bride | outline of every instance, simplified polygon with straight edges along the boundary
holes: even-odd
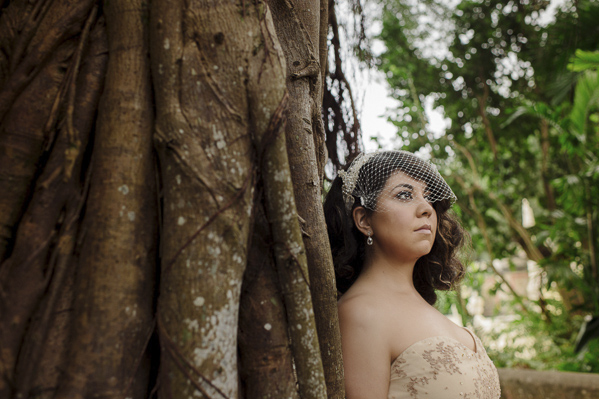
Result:
[[[498,399],[500,394],[497,372],[478,338],[468,330],[456,325],[433,307],[437,298],[435,290],[449,290],[463,278],[465,268],[455,255],[464,242],[464,231],[448,211],[456,197],[434,166],[406,151],[380,151],[357,157],[346,171],[342,171],[334,181],[325,201],[325,212],[339,291],[342,295],[338,303],[346,386],[347,399],[434,398],[442,399],[455,398]]]

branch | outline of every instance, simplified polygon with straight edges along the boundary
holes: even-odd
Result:
[[[326,398],[326,389],[312,302],[309,286],[307,261],[294,196],[283,125],[271,122],[269,128],[278,128],[270,142],[265,143],[263,157],[261,161],[262,167],[267,214],[271,225],[272,236],[277,238],[274,244],[275,258],[284,298],[298,379],[301,398]],[[286,93],[272,119],[276,120],[280,118],[288,97]],[[264,137],[272,137],[273,132],[265,132]],[[259,142],[264,145],[264,139]]]
[[[483,217],[476,204],[473,194],[472,189],[467,187],[464,181],[461,177],[457,176],[456,179],[463,189],[468,192],[469,202],[472,210],[475,214],[477,219],[477,224],[483,236],[487,250],[491,260],[488,265],[495,274],[499,277],[503,284],[505,284],[516,300],[521,306],[525,314],[528,314],[528,309],[524,302],[523,298],[518,294],[512,286],[505,278],[501,272],[495,268],[492,261],[495,257],[491,242],[487,230],[486,224]]]
[[[471,188],[483,192],[487,197],[495,202],[497,206],[503,214],[511,228],[514,229],[524,242],[524,247],[530,259],[538,262],[545,258],[539,250],[533,243],[528,232],[514,217],[512,212],[495,193],[485,191],[480,184],[480,179],[476,170],[476,165],[471,153],[464,147],[452,140],[451,142],[468,160],[474,178],[474,182]]]
[[[483,86],[483,92],[482,96],[477,95],[476,98],[477,98],[479,107],[478,108],[479,114],[482,118],[485,129],[486,134],[494,156],[494,159],[497,160],[497,146],[492,127],[490,122],[487,116],[486,109],[486,102],[488,98],[489,94],[489,88],[484,79],[481,72],[480,76]]]
[[[556,209],[556,205],[553,190],[549,183],[547,174],[549,161],[549,151],[550,147],[549,136],[549,124],[547,118],[540,118],[541,143],[542,155],[541,168],[541,172],[543,181],[543,185],[545,193],[547,197],[547,209],[552,212]]]

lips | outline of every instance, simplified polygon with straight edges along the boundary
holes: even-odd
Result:
[[[431,231],[431,226],[427,224],[424,225],[415,230],[417,232],[430,233]]]

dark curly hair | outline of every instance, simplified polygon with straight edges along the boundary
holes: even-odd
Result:
[[[431,251],[416,261],[413,276],[414,286],[420,294],[432,306],[437,300],[436,290],[449,290],[462,280],[466,269],[457,256],[457,252],[465,243],[467,236],[457,219],[449,210],[452,203],[450,199],[439,200],[431,204],[436,211],[438,220],[436,235]],[[335,271],[337,286],[340,295],[346,292],[358,277],[362,269],[365,257],[365,242],[363,234],[356,227],[352,217],[346,211],[342,190],[342,180],[338,175],[334,180],[324,202],[324,211]],[[391,175],[399,170],[409,175],[409,170],[381,168],[377,168],[378,164],[386,159],[405,155],[395,151],[387,151],[373,157],[360,169],[360,173],[369,173],[369,183],[373,192],[380,193]],[[433,170],[429,164],[422,160],[422,166]],[[360,205],[360,200],[355,200],[352,210]],[[380,170],[380,173],[370,174],[371,170]],[[366,212],[374,212],[365,207]]]

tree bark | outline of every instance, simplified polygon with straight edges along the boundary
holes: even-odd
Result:
[[[343,368],[341,353],[341,343],[336,302],[336,290],[333,265],[322,205],[322,182],[324,161],[326,154],[320,104],[322,98],[321,69],[318,63],[320,50],[319,43],[321,36],[319,32],[320,2],[313,0],[294,5],[287,1],[270,0],[269,4],[273,9],[275,26],[284,51],[287,63],[287,85],[290,95],[290,110],[286,129],[287,145],[295,198],[299,215],[302,219],[303,239],[307,256],[311,285],[310,289],[315,310],[315,315],[329,398],[344,398]]]
[[[237,353],[237,326],[240,290],[247,256],[253,198],[253,171],[252,124],[269,124],[264,115],[250,114],[249,105],[253,99],[262,101],[282,82],[268,73],[269,65],[280,63],[265,26],[271,18],[259,3],[156,1],[152,4],[152,66],[156,93],[157,115],[155,139],[157,144],[164,185],[163,258],[159,306],[157,318],[162,349],[159,396],[164,398],[197,396],[215,398],[236,398],[238,394]],[[251,93],[248,86],[262,73],[260,93]],[[265,113],[274,113],[264,106]]]
[[[254,206],[254,223],[247,268],[245,272],[240,303],[239,337],[240,357],[240,372],[244,396],[248,399],[277,399],[281,398],[298,399],[297,382],[293,368],[293,359],[289,343],[288,326],[283,299],[272,249],[273,236],[271,235],[263,204],[264,197],[261,189]]]
[[[261,167],[264,181],[267,213],[275,241],[273,245],[279,278],[285,301],[300,394],[300,398],[327,398],[325,379],[318,340],[310,289],[310,283],[306,256],[294,198],[285,138],[282,133],[283,127],[275,127],[266,131],[272,133],[265,136],[268,140],[264,148],[264,156]],[[281,118],[281,110],[273,114],[273,118]],[[287,100],[285,96],[279,107]],[[259,140],[264,143],[264,139]]]
[[[78,44],[78,36],[89,14],[93,1],[89,0],[76,2],[65,0],[57,0],[48,3],[40,16],[34,15],[35,6],[25,11],[11,11],[12,7],[22,8],[17,2],[12,2],[0,21],[2,26],[1,30],[13,32],[14,41],[8,44],[13,46],[6,52],[11,55],[9,62],[5,62],[6,73],[0,92],[0,192],[4,193],[0,198],[0,262],[7,256],[13,243],[15,226],[21,218],[29,200],[30,193],[45,143],[51,139],[57,109],[53,105],[58,104],[64,93],[66,69]],[[18,37],[16,31],[23,26],[27,26]],[[39,99],[53,99],[43,101]]]
[[[0,343],[0,398],[118,398],[177,397],[234,398],[321,398],[344,397],[334,277],[320,199],[326,154],[320,108],[326,59],[327,2],[278,3],[277,29],[281,28],[289,65],[279,42],[270,9],[261,1],[155,0],[150,4],[141,0],[99,3],[94,0],[5,1],[0,17]],[[160,341],[160,352],[151,346],[154,326]],[[160,368],[156,377],[150,369],[150,355]],[[303,213],[298,217],[294,190]],[[293,107],[287,110],[290,89]],[[242,281],[244,294],[240,316]]]
[[[77,267],[77,258],[74,254],[80,224],[79,217],[86,198],[86,187],[81,186],[81,181],[87,182],[89,179],[80,175],[82,167],[87,168],[84,156],[97,108],[104,81],[107,59],[106,34],[103,19],[99,19],[91,32],[89,47],[82,55],[81,71],[75,85],[71,85],[70,91],[76,91],[76,97],[69,96],[69,103],[73,104],[72,125],[81,144],[81,150],[75,163],[70,178],[65,179],[65,153],[73,147],[64,122],[44,171],[38,180],[38,186],[17,233],[17,244],[22,234],[22,249],[15,248],[13,254],[23,251],[27,252],[52,235],[57,225],[62,225],[57,243],[50,256],[53,261],[48,287],[41,303],[30,322],[20,350],[16,378],[16,396],[21,398],[34,397],[54,397],[61,373],[67,341],[68,329],[70,325],[74,278]],[[39,270],[43,270],[48,254],[37,261]],[[40,271],[30,270],[25,278],[29,281]],[[21,284],[21,296],[29,291]]]
[[[56,246],[55,254],[66,247],[59,245],[73,239],[73,220],[66,220],[65,215],[72,217],[79,207],[77,182],[78,176],[66,173],[73,165],[82,163],[83,153],[71,149],[73,142],[86,142],[96,108],[104,67],[104,56],[91,61],[92,66],[81,74],[82,80],[77,80],[82,53],[87,47],[89,30],[93,21],[88,17],[88,23],[84,33],[61,44],[36,77],[23,91],[12,105],[10,114],[2,121],[0,140],[0,189],[5,195],[0,196],[0,231],[0,261],[10,248],[10,256],[0,266],[0,397],[8,396],[14,384],[14,369],[28,324],[53,275],[56,257],[50,250]],[[21,219],[11,249],[13,223]],[[103,47],[103,38],[101,33],[94,38],[97,47]],[[32,194],[28,193],[37,172],[40,176]],[[79,83],[88,85],[89,93],[76,90]],[[71,157],[68,163],[64,160],[65,151],[70,151]],[[39,159],[46,150],[52,150],[51,154]],[[28,204],[27,211],[21,216],[22,209]],[[49,32],[42,29],[36,35]],[[57,16],[48,12],[49,19]],[[55,126],[59,119],[62,126]],[[59,109],[59,104],[67,109]]]
[[[145,345],[152,330],[153,292],[156,251],[156,228],[157,224],[155,174],[152,140],[153,118],[149,60],[148,56],[147,5],[140,0],[107,2],[104,8],[107,26],[109,58],[104,91],[100,105],[93,154],[90,190],[83,223],[84,235],[75,291],[76,300],[73,331],[66,375],[56,398],[86,398],[92,395],[98,398],[147,398],[148,363],[144,359]]]
[[[251,106],[250,113],[255,134],[255,145],[258,151],[258,160],[264,189],[267,215],[275,241],[273,247],[280,282],[283,292],[299,388],[300,398],[326,398],[326,388],[310,290],[306,256],[295,202],[286,142],[284,134],[287,119],[282,116],[289,99],[285,89],[285,59],[270,16],[270,11],[267,11],[263,32],[269,53],[277,55],[278,64],[273,62],[262,65],[250,65],[249,96]],[[266,82],[277,81],[276,85],[267,86]]]
[[[321,80],[320,97],[317,104],[322,107],[324,93],[326,85],[326,78],[328,71],[328,44],[329,22],[329,14],[330,4],[329,0],[320,0],[319,33],[318,31],[319,56]],[[322,145],[326,148],[326,144]],[[324,138],[326,139],[326,133]]]

